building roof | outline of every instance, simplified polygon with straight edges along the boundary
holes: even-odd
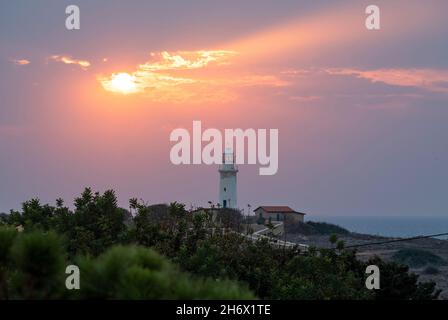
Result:
[[[294,213],[298,214],[305,215],[305,213],[295,211],[288,206],[260,206],[253,211],[255,211],[261,208],[263,210],[269,213]]]

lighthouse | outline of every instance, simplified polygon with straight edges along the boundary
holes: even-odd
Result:
[[[237,208],[237,174],[238,170],[235,164],[235,158],[234,153],[230,150],[226,149],[223,155],[223,159],[222,163],[219,168],[220,179],[219,188],[219,205],[224,208]]]

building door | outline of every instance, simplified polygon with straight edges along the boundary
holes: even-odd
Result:
[[[227,206],[227,200],[223,200],[223,207],[226,208]]]

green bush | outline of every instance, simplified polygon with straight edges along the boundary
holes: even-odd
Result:
[[[0,268],[5,267],[8,262],[9,262],[10,252],[11,247],[14,241],[14,240],[18,233],[16,229],[11,227],[0,227]]]
[[[290,260],[285,267],[286,272],[280,277],[279,282],[275,287],[274,292],[275,299],[326,300],[332,299],[343,300],[374,299],[374,292],[365,289],[364,280],[356,266],[350,270],[347,265],[351,263],[359,264],[359,270],[363,269],[358,261],[357,263],[354,255],[343,255],[339,256],[330,251],[323,251],[321,255],[297,256]]]
[[[55,298],[59,297],[59,293],[64,288],[64,252],[59,237],[53,232],[44,233],[36,232],[25,234],[21,234],[16,238],[11,248],[10,274],[11,280],[11,292],[10,296],[14,298],[35,299]]]
[[[10,256],[11,248],[18,233],[14,228],[6,227],[0,227],[0,300],[9,298],[9,288],[8,269],[10,266],[11,261],[10,260]]]
[[[112,248],[96,259],[83,257],[77,261],[81,271],[82,280],[78,298],[113,299],[251,299],[255,297],[247,290],[230,281],[218,281],[207,279],[193,278],[189,275],[178,270],[174,265],[152,250],[146,248],[133,246],[118,246]]]
[[[19,233],[12,229],[0,228],[0,258],[1,262],[0,275],[0,295],[2,299],[46,299],[59,297],[64,287],[64,253],[60,238],[53,232],[44,233],[36,231],[28,233]]]

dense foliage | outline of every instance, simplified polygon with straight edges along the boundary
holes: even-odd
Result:
[[[84,299],[88,298],[103,299],[234,299],[250,299],[254,298],[253,294],[242,286],[230,281],[217,281],[213,279],[200,277],[193,277],[181,271],[165,258],[150,249],[136,246],[114,246],[96,258],[82,255],[77,257],[71,262],[63,251],[63,243],[54,232],[43,232],[35,231],[19,234],[15,229],[0,227],[0,257],[1,261],[0,278],[0,299]],[[80,290],[67,290],[65,284],[66,277],[65,270],[66,266],[73,263],[80,267],[81,281]]]
[[[87,189],[75,201],[73,210],[65,207],[62,200],[58,199],[55,206],[43,205],[36,199],[24,203],[21,213],[15,210],[9,215],[2,217],[3,224],[24,229],[22,233],[8,227],[0,231],[0,294],[2,298],[33,298],[72,297],[61,283],[64,274],[60,272],[70,260],[81,267],[82,288],[73,295],[78,298],[249,298],[253,296],[245,289],[246,285],[258,298],[279,299],[435,299],[438,295],[434,283],[419,283],[418,276],[410,273],[407,267],[396,263],[385,262],[379,259],[363,262],[358,260],[354,251],[344,249],[344,244],[333,234],[330,239],[334,245],[333,249],[311,249],[306,252],[300,252],[299,248],[287,248],[275,246],[266,239],[254,241],[248,235],[241,215],[233,210],[201,210],[190,212],[181,204],[175,202],[168,205],[147,205],[134,199],[130,200],[130,212],[118,207],[115,193],[110,191],[100,194]],[[381,271],[381,289],[369,291],[365,286],[365,269],[368,264],[377,264]],[[321,232],[333,231],[320,224]]]

